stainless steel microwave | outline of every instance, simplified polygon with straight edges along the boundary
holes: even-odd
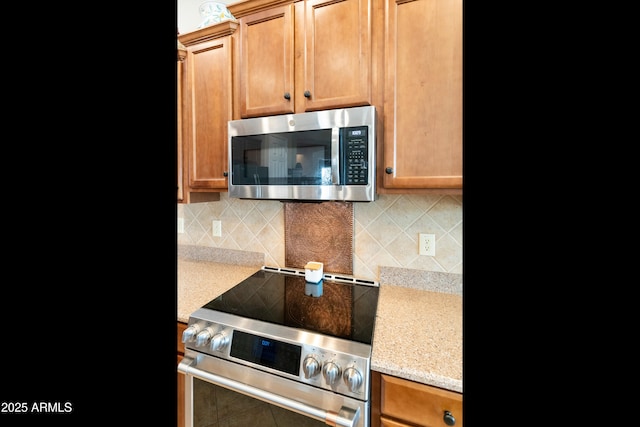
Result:
[[[229,150],[229,172],[228,187],[229,197],[248,199],[293,200],[310,201],[372,201],[376,199],[376,112],[374,106],[366,106],[228,121]]]

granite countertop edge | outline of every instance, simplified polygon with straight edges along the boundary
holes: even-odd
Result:
[[[405,367],[401,367],[391,363],[387,364],[383,361],[378,363],[372,363],[371,368],[374,371],[405,379],[440,388],[461,393],[463,392],[462,384],[462,380],[444,376],[431,372],[426,372]]]

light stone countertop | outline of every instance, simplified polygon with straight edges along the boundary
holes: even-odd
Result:
[[[461,275],[427,272],[387,267],[380,267],[380,290],[373,342],[371,369],[386,374],[453,391],[462,393],[462,286]],[[261,268],[264,262],[264,254],[257,253],[188,246],[178,250],[177,320],[187,324],[190,314]]]
[[[371,363],[371,370],[462,393],[462,299],[461,295],[430,291],[400,286],[381,284],[375,325]]]
[[[177,321],[188,323],[189,316],[195,311],[263,267],[265,257],[263,253],[214,248],[191,245],[178,245],[177,272]]]
[[[215,262],[187,260],[178,258],[177,310],[177,321],[188,323],[190,314],[260,269],[260,267],[241,266]]]

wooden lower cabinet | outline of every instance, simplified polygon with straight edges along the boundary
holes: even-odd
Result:
[[[462,427],[463,423],[462,415],[462,394],[388,375],[373,371],[372,392],[372,427],[445,427],[449,426]],[[446,416],[448,422],[444,421]]]
[[[177,374],[177,427],[185,427],[185,404],[184,400],[185,384],[184,374],[178,373]],[[184,355],[184,345],[182,342],[182,333],[188,325],[182,322],[178,322],[177,335],[177,363],[180,363]]]
[[[380,422],[380,426],[383,427],[413,427],[413,425],[411,424],[407,424],[395,421],[381,417]]]

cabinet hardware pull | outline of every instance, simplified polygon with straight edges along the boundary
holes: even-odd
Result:
[[[224,171],[223,174],[224,177],[227,177],[228,176],[228,172],[226,171]]]
[[[385,172],[388,174],[392,174],[393,172],[393,168],[389,167],[386,167]]]
[[[304,93],[304,95],[306,98],[310,98],[311,96],[311,95],[310,91],[306,90]]]
[[[449,426],[454,426],[456,421],[455,417],[452,415],[450,411],[444,411],[443,419],[446,425],[447,424]]]
[[[290,100],[291,96],[290,98],[290,94],[289,92],[285,92],[284,94],[284,98],[288,100]]]

